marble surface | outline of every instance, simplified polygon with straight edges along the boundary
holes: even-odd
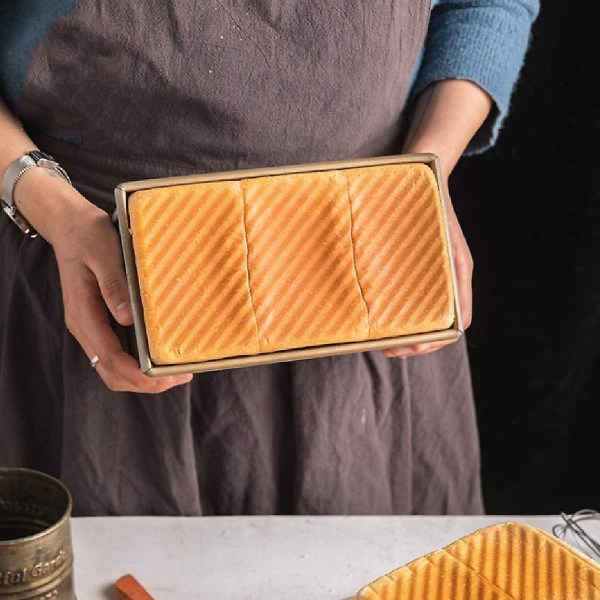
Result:
[[[169,517],[124,517],[74,518],[72,523],[75,564],[75,588],[79,600],[114,600],[114,583],[123,574],[132,573],[157,600],[187,600],[210,599],[241,600],[346,600],[371,581],[421,555],[441,547],[481,527],[508,520],[527,523],[548,531],[561,519],[557,516],[504,516],[478,517],[302,517],[298,516],[173,518]]]

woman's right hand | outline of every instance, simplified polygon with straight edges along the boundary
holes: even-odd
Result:
[[[62,179],[43,169],[30,169],[21,179],[15,189],[16,203],[28,220],[53,247],[60,274],[66,326],[79,343],[88,357],[99,356],[96,371],[110,390],[144,393],[158,393],[192,380],[192,374],[152,378],[143,374],[136,360],[124,351],[118,338],[110,323],[109,312],[121,326],[130,326],[133,322],[132,311],[118,234],[108,214],[88,201]]]

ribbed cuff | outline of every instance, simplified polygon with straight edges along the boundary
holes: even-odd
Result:
[[[412,91],[413,98],[433,82],[450,78],[471,80],[489,93],[496,105],[465,151],[465,155],[480,153],[494,144],[509,107],[510,97],[521,68],[528,44],[531,24],[537,13],[537,1],[528,2],[532,6],[528,9],[523,3],[504,0],[493,6],[475,6],[464,3],[446,3],[434,8],[422,61]]]

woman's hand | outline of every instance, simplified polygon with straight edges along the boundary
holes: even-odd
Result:
[[[107,213],[90,203],[64,181],[41,169],[31,169],[22,178],[15,190],[16,203],[31,223],[53,247],[60,274],[66,326],[79,343],[88,357],[99,356],[96,371],[110,390],[146,393],[157,393],[192,380],[192,375],[151,378],[144,375],[135,359],[124,351],[119,340],[110,323],[109,312],[121,326],[131,326],[133,320],[128,288],[123,266],[118,234]]]
[[[492,99],[487,92],[469,80],[448,79],[435,82],[428,87],[418,96],[403,149],[403,153],[433,153],[438,157],[448,202],[446,206],[458,287],[458,292],[464,330],[470,325],[472,314],[472,293],[471,282],[473,267],[473,260],[453,208],[448,192],[448,177],[471,140],[487,118],[493,105]],[[385,356],[405,357],[429,353],[452,343],[452,340],[406,347],[382,350]]]
[[[457,279],[458,293],[461,310],[463,329],[469,328],[472,317],[472,286],[473,260],[447,191],[447,182],[445,185],[447,202],[446,209],[451,240],[452,251]],[[426,354],[437,350],[454,342],[453,340],[387,349],[381,351],[385,356],[405,358],[413,356]]]

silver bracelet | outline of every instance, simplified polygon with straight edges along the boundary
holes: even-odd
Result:
[[[0,202],[3,210],[16,225],[27,235],[32,238],[36,237],[38,234],[24,216],[18,211],[14,198],[14,191],[17,183],[24,173],[34,167],[39,167],[48,169],[56,172],[71,185],[71,181],[65,170],[56,162],[52,156],[38,150],[33,150],[20,157],[10,164],[3,177],[2,184],[2,195]]]

